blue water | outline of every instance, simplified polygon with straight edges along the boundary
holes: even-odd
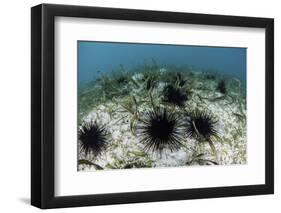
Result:
[[[243,81],[246,81],[246,48],[212,47],[177,45],[138,44],[126,43],[96,42],[88,41],[78,41],[78,75],[80,83],[93,80],[103,73],[111,72],[113,70],[120,68],[120,64],[127,70],[131,70],[140,65],[151,64],[152,58],[156,61],[158,66],[163,67],[170,65],[181,66],[190,66],[198,70],[211,70],[216,72],[223,73],[236,77]]]

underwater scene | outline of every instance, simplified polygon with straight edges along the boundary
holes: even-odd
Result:
[[[247,164],[246,69],[246,48],[178,45],[82,41],[78,41],[77,45],[78,65],[78,118],[77,135],[78,171],[89,171],[119,169],[203,166]]]

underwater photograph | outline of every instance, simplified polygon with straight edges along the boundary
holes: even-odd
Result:
[[[88,171],[122,169],[153,168],[203,166],[241,165],[247,163],[246,62],[247,48],[159,44],[88,41],[77,41],[77,48],[78,64],[77,69],[78,81],[77,96],[78,100],[77,135],[77,171]]]

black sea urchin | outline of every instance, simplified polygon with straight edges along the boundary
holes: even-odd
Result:
[[[216,89],[223,94],[226,94],[227,90],[226,89],[225,81],[223,80],[221,80],[218,84]]]
[[[217,130],[215,128],[216,123],[217,125],[217,120],[215,120],[213,116],[206,112],[196,111],[192,113],[191,114],[190,119],[187,120],[186,125],[186,132],[188,137],[192,137],[197,139],[202,137],[207,140],[209,141],[212,135],[213,136],[217,136],[218,134]]]
[[[211,74],[207,74],[205,77],[206,79],[211,80],[216,80],[216,79],[215,75]]]
[[[167,85],[164,89],[164,102],[170,103],[179,106],[184,106],[185,101],[187,101],[187,96],[181,89],[176,87],[172,85]]]
[[[144,150],[149,151],[149,150],[154,151],[158,151],[161,153],[164,148],[168,148],[172,151],[177,150],[181,147],[183,138],[182,136],[183,132],[183,126],[180,118],[177,114],[172,112],[168,112],[164,109],[165,110],[156,109],[158,110],[147,112],[144,121],[143,119],[143,124],[138,127],[140,131],[141,139],[141,143],[145,144]]]
[[[91,153],[96,157],[100,155],[106,149],[108,144],[107,139],[107,134],[108,134],[104,126],[101,126],[91,121],[89,122],[83,122],[78,131],[78,139],[80,140],[81,144],[81,148],[85,153],[86,155]]]
[[[174,75],[173,83],[181,87],[183,87],[186,83],[187,81],[183,79],[182,74],[178,72],[178,74],[177,72],[175,77]]]

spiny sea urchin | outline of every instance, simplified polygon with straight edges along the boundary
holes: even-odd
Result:
[[[124,84],[125,84],[129,81],[125,78],[127,77],[121,76],[120,77],[116,79],[117,83],[121,85]]]
[[[149,111],[145,114],[145,118],[142,123],[138,128],[140,131],[141,139],[139,141],[145,145],[144,150],[147,151],[158,151],[161,153],[164,148],[168,148],[172,151],[177,150],[181,147],[183,139],[182,134],[183,136],[183,126],[180,118],[177,114],[173,112],[169,112],[165,109],[157,109],[154,111]]]
[[[206,79],[211,80],[216,80],[216,76],[212,74],[207,74],[205,77]]]
[[[183,87],[186,83],[187,81],[183,78],[181,73],[179,72],[177,72],[173,78],[172,83],[179,86],[179,87]]]
[[[78,139],[80,140],[81,144],[81,148],[84,152],[87,155],[91,153],[96,157],[99,156],[102,152],[106,150],[108,144],[107,140],[107,136],[108,134],[104,126],[99,125],[96,123],[91,122],[93,121],[87,122],[84,121],[80,127],[78,131]]]
[[[209,113],[205,111],[200,111],[196,110],[195,112],[191,113],[190,118],[186,121],[185,126],[186,126],[185,130],[188,137],[192,137],[198,139],[203,137],[206,140],[211,140],[209,139],[213,136],[217,136],[218,134],[217,130],[215,129],[215,125],[216,125],[218,121]]]
[[[225,81],[223,80],[221,80],[218,84],[216,89],[223,94],[226,94],[227,90],[226,89]]]
[[[163,93],[164,91],[164,102],[170,103],[179,106],[184,106],[185,101],[188,99],[186,94],[179,88],[172,85],[168,85],[164,88]]]

